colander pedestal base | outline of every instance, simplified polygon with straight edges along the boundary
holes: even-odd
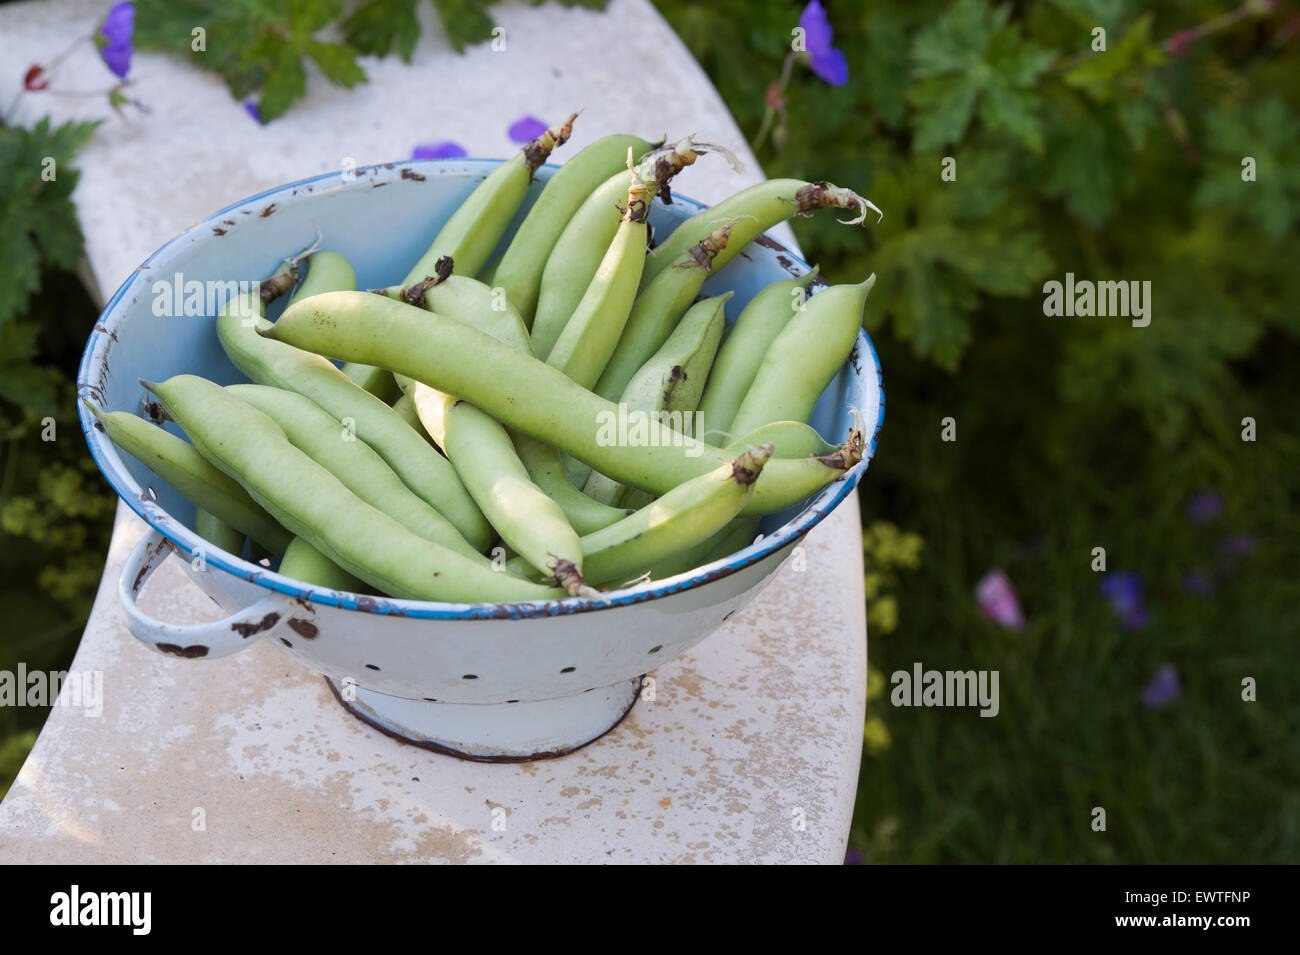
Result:
[[[383,694],[325,678],[340,703],[349,713],[388,736],[437,752],[479,762],[521,762],[562,757],[596,740],[619,724],[635,705],[643,682],[639,678],[558,699],[487,704],[461,704],[413,700]]]

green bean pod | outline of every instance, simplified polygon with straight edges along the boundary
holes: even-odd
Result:
[[[500,602],[556,599],[563,593],[492,569],[415,534],[398,521],[365,502],[328,471],[295,446],[273,420],[213,382],[190,375],[178,375],[161,384],[143,383],[155,394],[206,459],[243,485],[251,496],[294,535],[303,538],[341,568],[390,596],[411,599],[462,602]]]
[[[681,223],[670,236],[648,255],[642,282],[643,288],[664,269],[672,265],[683,252],[700,241],[723,219],[742,217],[727,247],[715,258],[714,269],[719,270],[732,260],[748,243],[773,226],[795,215],[807,216],[817,209],[828,208],[857,209],[858,216],[842,222],[853,225],[863,222],[868,209],[880,212],[871,202],[851,191],[826,182],[810,182],[793,179],[775,179],[756,184],[709,208],[703,210]]]
[[[487,284],[503,289],[507,298],[519,312],[526,326],[531,327],[546,262],[566,226],[587,197],[601,184],[625,169],[629,149],[636,159],[654,147],[649,143],[634,136],[617,134],[596,140],[571,157],[548,181],[489,277]]]
[[[861,284],[830,286],[813,295],[772,342],[731,424],[732,432],[745,434],[772,421],[808,420],[820,395],[850,355],[859,332],[867,298],[876,281],[874,273]]]
[[[712,444],[724,446],[735,416],[773,340],[804,305],[807,287],[816,277],[819,269],[815,266],[805,275],[772,283],[759,292],[744,308],[727,334],[720,348],[699,408],[706,430],[700,437]],[[779,456],[789,456],[778,445]]]
[[[307,259],[308,272],[290,299],[289,304],[324,292],[335,291],[351,291],[356,289],[356,279],[354,270],[346,258],[337,253],[328,251],[313,252]]]
[[[403,391],[400,397],[391,406],[394,412],[398,414],[411,428],[419,433],[428,441],[432,440],[424,430],[410,396]]]
[[[585,293],[547,357],[547,363],[563,372],[571,379],[587,389],[594,385],[618,343],[631,310],[644,261],[648,227],[646,220],[653,193],[634,178],[619,227]]]
[[[469,403],[419,383],[410,393],[426,429],[444,450],[486,516],[508,546],[539,571],[548,574],[570,595],[588,593],[583,584],[583,556],[579,536],[568,522],[561,508],[532,482],[502,424]]]
[[[452,257],[459,273],[468,276],[476,275],[485,265],[525,198],[535,170],[546,161],[553,149],[563,144],[570,136],[576,112],[562,125],[548,129],[499,166],[465,199],[440,230],[425,253],[413,266],[401,284],[405,287],[416,283],[434,274],[435,264],[444,257]]]
[[[487,549],[492,530],[450,464],[384,402],[360,388],[326,358],[270,340],[258,334],[258,327],[272,327],[267,322],[243,317],[256,314],[251,302],[236,295],[218,315],[217,332],[223,347],[235,365],[254,382],[300,392],[339,420],[352,419],[356,433],[383,457],[408,487],[445,516],[476,549]],[[342,294],[383,302],[382,297],[360,292],[329,292],[291,304],[290,309],[302,309],[310,302]]]
[[[663,344],[631,379],[620,397],[620,404],[631,410],[652,414],[687,435],[694,435],[693,413],[697,407],[725,325],[724,306],[734,293],[729,292],[694,304]],[[583,492],[597,500],[611,505],[619,503],[625,487],[596,471],[585,484]]]
[[[283,554],[292,536],[235,481],[208,462],[195,447],[179,437],[135,415],[124,412],[104,412],[83,400],[99,426],[117,446],[139,460],[185,498],[251,538],[275,554]]]
[[[367,589],[363,582],[333,562],[302,537],[294,537],[285,553],[277,572],[284,576],[315,586],[352,593],[361,593]]]
[[[242,554],[246,537],[242,532],[226,523],[204,508],[196,505],[193,529],[197,535],[222,550],[235,556]]]
[[[310,255],[308,259],[308,273],[289,300],[289,304],[327,291],[351,291],[356,289],[355,273],[351,265],[343,256],[333,252],[321,251]],[[342,366],[342,371],[362,388],[386,402],[391,402],[398,392],[390,374],[383,370],[369,366],[349,363]]]
[[[644,155],[634,170],[628,169],[613,175],[588,195],[565,227],[546,262],[539,287],[537,303],[531,325],[534,352],[540,359],[547,359],[590,286],[622,222],[619,206],[626,198],[635,178],[644,184],[652,195],[661,188],[665,188],[675,174],[695,161],[705,150],[688,137]]]
[[[840,449],[826,441],[816,430],[806,423],[797,421],[775,421],[762,426],[729,443],[725,447],[728,453],[738,453],[750,446],[768,443],[773,445],[774,455],[783,458],[820,457],[833,455]]]
[[[470,402],[508,426],[556,446],[619,481],[660,494],[729,460],[723,451],[643,416],[634,416],[585,389],[551,366],[517,351],[462,323],[382,297],[364,293],[336,292],[294,304],[273,327],[259,330],[259,334],[331,357],[382,365]],[[840,476],[860,458],[862,435],[856,427],[842,453],[832,461],[815,458],[770,460],[746,509],[755,513],[771,513],[800,502]]]
[[[673,268],[665,270],[638,294],[619,341],[593,391],[607,400],[617,401],[630,380],[664,343],[695,300],[703,283],[712,272],[712,263],[717,254],[728,242],[734,222],[726,222],[715,229],[706,239],[683,254]]]
[[[416,398],[427,408],[428,426],[422,421],[419,429],[428,435],[431,428],[438,432],[437,442],[446,449],[446,429],[467,421],[470,428],[489,431],[483,447],[495,449],[501,468],[518,478],[518,468],[522,466],[534,488],[525,488],[520,503],[527,501],[537,510],[540,521],[533,534],[549,526],[556,544],[530,546],[529,553],[561,556],[572,536],[608,525],[625,516],[625,512],[594,503],[564,479],[561,456],[556,449],[518,433],[509,434],[518,463],[509,460],[501,443],[500,425],[491,419],[484,421],[474,414],[451,416],[450,423],[445,413],[446,395],[399,374],[398,379],[413,410]],[[423,306],[474,328],[521,353],[532,356],[531,340],[517,312],[497,289],[453,275],[423,292]],[[568,531],[556,524],[550,506],[539,499],[537,491],[558,505],[572,531]],[[385,290],[385,295],[407,301],[421,301],[420,288],[405,290]],[[493,500],[499,500],[499,492],[492,490],[492,467],[476,467],[475,474],[489,474],[483,493]],[[458,457],[475,452],[473,437],[456,442]],[[572,574],[568,575],[576,588],[578,581]],[[507,520],[500,514],[496,520]]]
[[[616,523],[632,513],[630,509],[615,507],[596,500],[580,491],[566,476],[564,457],[560,450],[545,442],[515,430],[512,435],[516,450],[532,481],[558,504],[575,531],[584,535]]]
[[[657,563],[708,540],[740,513],[752,494],[754,486],[771,455],[771,446],[751,447],[733,460],[688,481],[637,511],[627,519],[581,538],[588,578],[601,583],[620,583],[645,571]]]
[[[385,296],[427,309],[469,325],[520,351],[533,354],[528,331],[518,311],[500,289],[491,287],[473,278],[448,273],[445,277],[435,276],[431,279],[406,288],[392,287],[382,290]]]
[[[490,563],[434,508],[408,488],[378,453],[322,408],[301,394],[258,384],[238,384],[225,387],[229,393],[265,414],[283,429],[289,441],[336,477],[350,490],[369,504],[399,521],[414,533],[483,564]]]

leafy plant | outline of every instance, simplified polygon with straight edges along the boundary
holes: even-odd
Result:
[[[332,83],[349,89],[368,80],[358,58],[363,55],[386,56],[393,52],[409,63],[421,32],[418,11],[420,0],[367,0],[346,10],[342,0],[136,0],[135,40],[142,47],[182,54],[197,66],[223,75],[234,97],[242,100],[257,93],[257,114],[263,123],[277,118],[306,93],[307,63],[312,63]],[[494,22],[489,11],[495,0],[431,0],[449,44],[458,52],[493,38]],[[604,0],[566,0],[566,4],[603,8]],[[341,35],[341,43],[322,39],[330,34]],[[196,31],[202,31],[202,43],[196,39]]]
[[[1289,701],[1243,702],[1242,677],[1266,672],[1286,686],[1300,679],[1293,646],[1300,629],[1300,585],[1287,570],[1300,560],[1300,423],[1294,415],[1294,366],[1300,359],[1300,182],[1300,23],[1294,2],[1225,4],[1086,0],[1007,5],[983,0],[821,0],[848,75],[835,86],[790,53],[803,2],[656,0],[714,82],[769,175],[824,178],[866,194],[885,211],[883,222],[851,230],[820,216],[793,223],[806,257],[833,282],[879,275],[865,318],[882,361],[889,408],[877,455],[862,486],[870,641],[865,760],[851,840],[854,857],[872,861],[1164,862],[1296,861],[1300,779],[1288,740],[1300,731],[1300,711]],[[1000,670],[1003,707],[995,720],[956,709],[890,708],[887,675],[919,660],[928,668]],[[1125,318],[1047,317],[1042,284],[1070,272],[1080,279],[1151,282],[1152,322],[1138,329]],[[883,584],[870,572],[882,523],[924,539],[925,562]],[[1024,630],[1008,630],[982,616],[974,589],[991,569],[1003,569],[1024,609]],[[1126,624],[1111,610],[1090,562],[1103,546],[1113,569],[1145,587],[1144,616]],[[1223,516],[1198,525],[1187,509],[1208,488],[1223,495]],[[1093,832],[1088,812],[1106,805],[1111,831]]]

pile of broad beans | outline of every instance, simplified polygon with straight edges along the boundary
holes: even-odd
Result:
[[[748,545],[762,515],[796,505],[860,461],[863,435],[854,427],[842,445],[832,445],[807,424],[818,397],[851,353],[874,279],[807,292],[817,273],[775,282],[756,295],[728,329],[723,310],[732,293],[702,298],[702,283],[779,221],[827,207],[854,210],[853,225],[875,206],[848,190],[823,182],[776,180],[760,183],[685,221],[653,249],[647,218],[652,202],[669,198],[672,178],[715,147],[691,139],[656,145],[628,135],[607,135],[576,153],[550,180],[497,259],[491,260],[525,198],[535,171],[570,135],[573,118],[530,142],[483,181],[452,215],[399,286],[358,292],[352,266],[336,252],[310,250],[290,259],[251,293],[231,298],[216,317],[216,333],[229,358],[251,381],[225,387],[191,374],[143,384],[156,420],[91,407],[100,429],[196,506],[195,531],[216,548],[277,564],[279,573],[318,587],[420,600],[502,602],[591,597],[629,582],[670,577]],[[284,294],[291,299],[276,323],[264,319],[266,306]],[[175,421],[188,442],[157,423]]]

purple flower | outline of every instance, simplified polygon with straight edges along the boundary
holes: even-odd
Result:
[[[1232,560],[1244,557],[1254,552],[1257,544],[1255,536],[1249,533],[1238,533],[1225,538],[1220,542],[1219,551],[1222,557],[1228,560]]]
[[[1188,519],[1194,524],[1203,525],[1217,518],[1222,514],[1224,507],[1222,497],[1213,491],[1202,491],[1192,496],[1188,502],[1186,511]]]
[[[527,143],[540,136],[548,127],[544,122],[531,115],[526,115],[515,121],[508,129],[508,135],[513,142],[520,143]]]
[[[262,122],[259,105],[250,99],[243,104],[246,111],[254,120],[260,124]]]
[[[463,147],[453,141],[438,141],[418,144],[412,152],[411,159],[444,159],[465,157],[468,153]]]
[[[818,0],[813,0],[804,8],[798,24],[803,31],[807,50],[814,73],[831,85],[842,86],[848,82],[848,65],[844,53],[832,45],[833,33],[826,11]]]
[[[1214,592],[1214,582],[1212,577],[1206,569],[1198,568],[1183,575],[1181,581],[1183,589],[1189,593],[1199,596],[1211,596]]]
[[[120,79],[125,79],[129,70],[132,54],[132,40],[135,12],[133,4],[128,1],[116,4],[111,8],[100,26],[95,39],[101,56],[108,68]]]
[[[1142,703],[1147,707],[1153,709],[1164,707],[1174,702],[1181,696],[1182,690],[1177,670],[1172,664],[1164,664],[1159,668],[1151,681],[1144,690],[1141,697]]]
[[[850,847],[846,851],[844,865],[863,865],[863,854],[858,850]]]
[[[1149,620],[1143,601],[1143,590],[1141,576],[1131,570],[1104,575],[1100,582],[1101,595],[1108,600],[1124,628],[1132,630],[1144,628]]]
[[[981,612],[989,619],[1008,629],[1022,631],[1026,625],[1015,589],[1004,573],[999,570],[993,570],[984,576],[977,585],[975,593]]]

